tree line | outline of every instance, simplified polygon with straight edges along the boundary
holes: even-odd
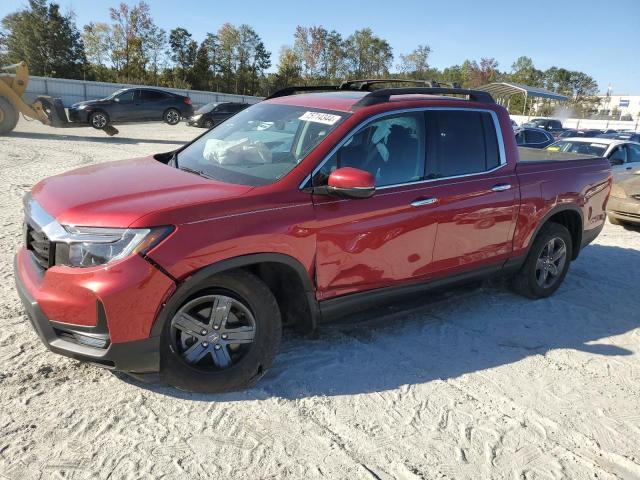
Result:
[[[509,81],[547,89],[569,96],[574,110],[583,115],[593,111],[597,105],[598,84],[586,73],[553,66],[546,70],[537,69],[532,59],[525,56],[518,58],[507,71],[501,71],[495,59],[466,60],[461,64],[439,69],[428,64],[432,49],[426,44],[418,45],[414,50],[396,57],[388,41],[378,36],[369,28],[360,29],[347,36],[320,26],[297,26],[293,35],[292,44],[281,48],[276,65],[260,36],[250,25],[225,24],[198,40],[184,27],[176,27],[168,32],[154,23],[149,6],[144,0],[132,5],[125,3],[109,10],[110,22],[92,22],[78,29],[73,13],[62,13],[59,5],[48,0],[29,0],[26,7],[4,17],[1,22],[0,41],[0,63],[14,63],[25,59],[34,75],[208,90],[230,93],[265,96],[279,88],[296,84],[315,85],[336,83],[348,78],[372,78],[379,77],[433,80],[454,83],[471,88],[498,81]],[[521,113],[524,106],[522,97],[514,97],[510,105],[511,113]]]

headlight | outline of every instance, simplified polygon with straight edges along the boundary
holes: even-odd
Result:
[[[80,105],[75,108],[79,110],[84,110],[90,106],[88,105]]]
[[[162,227],[139,229],[123,229],[63,226],[68,233],[64,240],[55,243],[55,264],[76,267],[88,267],[102,265],[137,253],[144,254],[149,251],[173,231],[173,227]]]
[[[196,121],[200,119],[201,117],[202,119],[202,114],[199,114],[192,116],[192,120]]]

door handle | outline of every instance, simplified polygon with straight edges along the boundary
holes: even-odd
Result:
[[[436,198],[430,197],[432,198],[427,198],[413,201],[410,205],[413,207],[417,207],[436,203],[439,200]]]
[[[491,190],[495,192],[505,191],[511,189],[511,184],[498,184],[494,186],[493,186]]]

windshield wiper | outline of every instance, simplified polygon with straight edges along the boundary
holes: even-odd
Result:
[[[209,175],[203,171],[184,166],[180,167],[176,167],[180,170],[195,174],[200,176],[204,178],[215,180],[215,178]]]

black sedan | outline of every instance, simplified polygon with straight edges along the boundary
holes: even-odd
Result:
[[[207,128],[211,128],[216,125],[249,106],[249,104],[229,102],[215,102],[213,103],[209,103],[195,111],[193,116],[187,121],[188,125],[198,127]]]
[[[113,123],[141,122],[148,121],[163,121],[170,125],[177,125],[182,118],[190,117],[193,113],[193,109],[190,98],[170,92],[151,88],[127,88],[115,92],[111,95],[103,99],[82,102],[72,105],[69,110],[69,118],[71,122],[88,123],[96,129],[102,129]]]
[[[556,141],[552,134],[545,130],[538,128],[531,128],[525,127],[515,130],[516,142],[520,147],[537,148],[544,148]]]

